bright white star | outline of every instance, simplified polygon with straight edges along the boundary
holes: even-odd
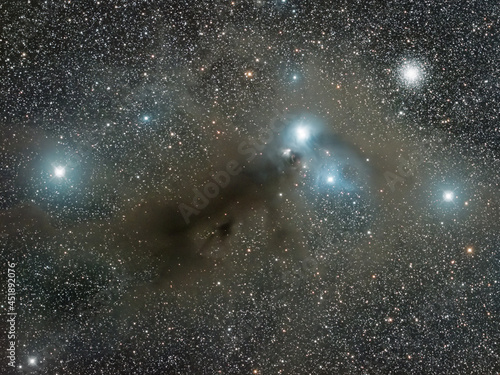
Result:
[[[333,183],[334,179],[332,176],[329,176],[327,179],[327,180],[329,183]]]
[[[36,359],[35,357],[31,357],[30,359],[29,357],[28,363],[29,361],[29,365],[35,365],[36,363]]]
[[[454,197],[454,193],[451,191],[445,191],[443,195],[443,199],[448,202],[449,202],[453,201]]]
[[[296,133],[297,137],[300,141],[304,141],[308,139],[310,135],[310,133],[308,129],[302,126],[296,129]]]
[[[64,177],[65,173],[65,168],[60,166],[56,167],[55,167],[54,171],[54,175],[59,178]]]

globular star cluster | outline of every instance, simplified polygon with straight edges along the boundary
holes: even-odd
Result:
[[[258,0],[254,1],[12,1],[2,4],[0,98],[1,163],[0,232],[2,263],[15,262],[16,282],[15,367],[3,356],[0,373],[88,374],[495,374],[500,370],[500,214],[500,135],[498,105],[498,7],[492,2]],[[2,300],[2,312],[11,306]]]

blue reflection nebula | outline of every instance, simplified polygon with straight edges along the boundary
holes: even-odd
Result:
[[[325,248],[330,245],[321,243],[321,238],[339,238],[347,233],[366,233],[370,229],[374,216],[374,196],[371,192],[371,169],[366,158],[349,142],[339,135],[335,133],[320,121],[306,118],[299,121],[292,121],[282,134],[282,155],[288,158],[296,154],[300,171],[300,182],[297,187],[303,199],[303,206],[310,214],[310,221],[317,232],[310,232],[310,240],[314,248]]]
[[[304,182],[307,187],[320,193],[324,191],[357,191],[369,182],[369,169],[360,154],[355,150],[353,146],[331,131],[319,121],[311,118],[306,118],[292,123],[285,131],[283,135],[283,147],[282,154],[293,154],[300,155],[300,160],[304,175]]]

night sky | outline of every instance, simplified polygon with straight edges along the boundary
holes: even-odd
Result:
[[[494,1],[311,1],[307,0],[201,1],[12,1],[0,4],[0,190],[0,235],[2,266],[2,374],[499,374],[500,368],[500,160],[498,4]],[[8,364],[8,311],[16,311],[15,368]],[[7,303],[8,263],[15,263],[15,304]]]

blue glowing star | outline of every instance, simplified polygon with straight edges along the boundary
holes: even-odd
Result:
[[[305,141],[310,138],[310,133],[309,129],[304,126],[301,126],[296,129],[296,135],[298,140],[301,141]]]
[[[64,177],[65,173],[65,168],[61,166],[57,166],[59,167],[55,167],[54,171],[54,175],[59,178],[60,178]]]
[[[445,191],[443,195],[443,199],[448,202],[449,202],[453,201],[454,197],[454,193],[451,191]]]

